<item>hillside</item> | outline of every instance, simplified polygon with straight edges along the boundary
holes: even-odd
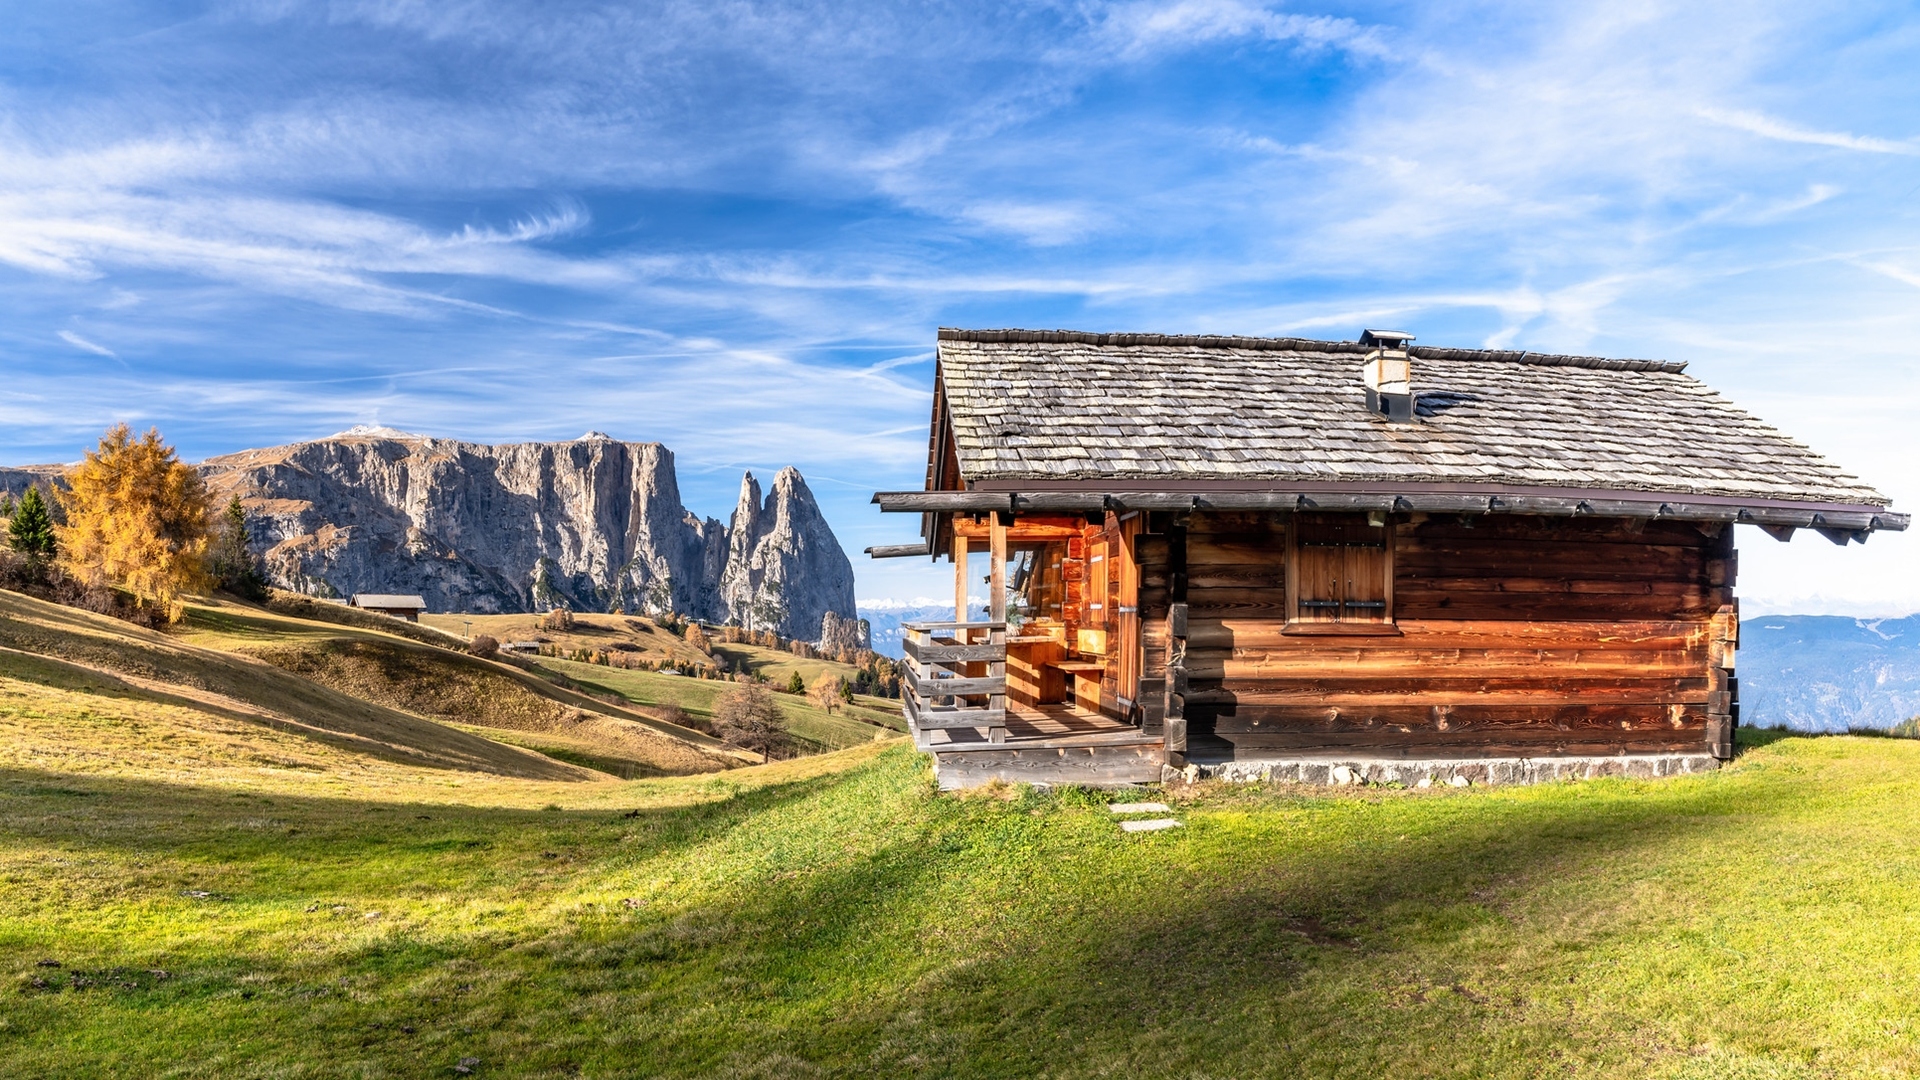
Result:
[[[766,679],[774,688],[784,688],[796,671],[808,687],[824,672],[852,681],[858,669],[826,659],[802,659],[787,651],[748,644],[719,642],[705,655],[647,618],[598,614],[577,614],[568,630],[541,629],[536,615],[423,615],[422,624],[454,634],[487,633],[502,641],[532,641],[565,654],[579,650],[594,651],[614,657],[689,668],[719,664]],[[529,658],[532,670],[548,674],[558,682],[585,687],[645,709],[676,705],[700,722],[712,720],[715,702],[731,684],[659,672],[583,663],[551,656]],[[898,701],[865,695],[829,714],[803,695],[775,694],[787,719],[788,731],[806,752],[841,749],[906,732]]]
[[[446,768],[487,770],[522,776],[586,779],[608,772],[625,777],[711,771],[745,764],[753,757],[699,732],[674,727],[644,713],[564,688],[517,669],[369,629],[295,618],[228,601],[202,599],[188,606],[187,620],[177,632],[163,634],[8,592],[0,592],[0,673],[20,681],[168,703],[309,734],[313,738]],[[597,772],[583,775],[574,765],[588,765]],[[464,723],[463,730],[434,720]],[[493,728],[515,733],[503,739]]]
[[[9,682],[0,687],[0,1076],[452,1075],[457,1063],[482,1076],[1358,1076],[1565,1077],[1792,1078],[1912,1074],[1920,1065],[1909,987],[1919,966],[1920,854],[1906,839],[1919,825],[1920,741],[1778,737],[1719,773],[1666,780],[1437,792],[1202,788],[1168,793],[1184,829],[1123,835],[1101,796],[1008,789],[967,798],[934,795],[922,760],[899,742],[704,777],[588,783],[470,774],[453,785],[438,771],[261,727],[212,723],[178,705]]]
[[[1860,619],[1836,616],[1766,616],[1742,621],[1739,664],[1743,724],[1815,731],[1890,728],[1920,714],[1920,615],[1899,619]]]

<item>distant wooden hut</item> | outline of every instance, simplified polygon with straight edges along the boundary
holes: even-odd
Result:
[[[384,594],[355,594],[350,601],[352,607],[392,616],[412,622],[418,622],[419,615],[426,611],[427,605],[422,596],[414,595]]]
[[[1161,778],[1166,767],[1313,780],[1336,776],[1514,781],[1569,774],[1686,772],[1730,757],[1738,712],[1735,524],[1750,524],[1783,541],[1805,528],[1841,545],[1908,524],[1884,496],[1684,374],[1685,363],[1413,346],[1410,334],[1370,330],[1357,341],[941,329],[925,491],[877,493],[882,510],[921,514],[923,543],[870,550],[877,557],[919,554],[954,560],[958,605],[987,578],[988,618],[908,625],[907,718],[948,788],[995,778],[1120,783]]]

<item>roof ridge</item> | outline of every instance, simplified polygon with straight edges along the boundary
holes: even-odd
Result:
[[[1084,344],[1113,347],[1178,346],[1282,351],[1287,350],[1364,354],[1373,349],[1357,342],[1284,337],[1279,338],[1218,335],[1186,335],[1143,333],[1100,333],[1066,330],[985,329],[976,330],[939,327],[936,340],[983,343]],[[1408,351],[1416,358],[1471,362],[1502,362],[1543,366],[1677,374],[1685,371],[1688,361],[1626,359],[1523,351],[1412,346]]]

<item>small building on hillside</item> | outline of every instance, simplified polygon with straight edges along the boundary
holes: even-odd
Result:
[[[350,601],[352,607],[404,619],[411,622],[417,622],[420,614],[426,611],[427,605],[422,596],[414,595],[384,594],[355,594]]]
[[[1161,779],[1165,767],[1241,776],[1511,782],[1575,774],[1688,772],[1731,757],[1738,710],[1735,529],[1745,524],[1784,542],[1803,529],[1842,546],[1909,524],[1880,493],[1685,374],[1685,363],[1414,346],[1410,334],[1368,330],[1357,342],[1042,331],[940,331],[925,490],[876,494],[882,510],[920,515],[923,541],[868,552],[953,560],[957,614],[985,582],[987,618],[907,624],[907,719],[946,788],[1001,778],[1111,784]]]

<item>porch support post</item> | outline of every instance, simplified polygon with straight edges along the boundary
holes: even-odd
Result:
[[[1188,671],[1186,662],[1188,628],[1187,522],[1181,519],[1173,522],[1168,531],[1168,571],[1170,600],[1167,619],[1167,642],[1165,679],[1164,742],[1167,766],[1177,769],[1186,767],[1187,723],[1184,708],[1188,687]]]
[[[955,607],[954,622],[965,622],[967,618],[967,605],[969,538],[959,534],[957,530],[952,542],[952,556],[955,568]],[[968,631],[959,630],[954,637],[960,644],[966,644],[968,640]]]
[[[999,625],[1006,622],[1006,576],[1008,515],[995,511],[990,526],[991,568],[989,620]],[[1005,626],[989,631],[989,640],[999,646],[997,660],[988,662],[988,677],[1001,680],[1002,691],[989,697],[989,707],[999,718],[999,723],[989,729],[989,742],[1003,742],[1006,738],[1005,715],[1007,701],[1004,689],[1006,636]]]

